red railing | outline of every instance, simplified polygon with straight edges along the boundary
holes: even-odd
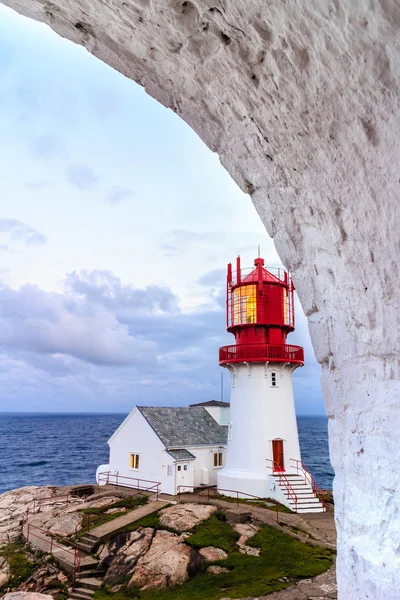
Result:
[[[304,478],[306,483],[309,483],[313,490],[316,495],[320,497],[321,503],[325,509],[325,495],[322,489],[319,485],[314,477],[309,471],[302,461],[295,459],[290,459],[297,471],[297,475],[301,474]]]
[[[302,347],[285,344],[278,345],[274,344],[239,344],[237,345],[224,346],[219,349],[219,364],[222,365],[227,363],[250,362],[286,362],[300,364],[304,364],[304,350]]]
[[[219,488],[209,487],[207,489],[207,495],[208,501],[210,498],[210,490],[218,493],[212,497],[217,497],[217,495],[220,495],[220,492],[227,492],[236,494],[237,502],[238,506],[240,504],[239,499],[239,495],[249,497],[256,500],[265,501],[265,498],[262,498],[255,495],[250,494],[236,490],[223,489]],[[186,490],[188,488],[193,490],[198,489],[199,486],[179,485],[177,488],[177,494],[180,500],[180,495],[185,492],[180,489]]]
[[[55,549],[61,550],[70,555],[73,561],[73,569],[64,579],[72,578],[73,582],[80,571],[81,561],[81,554],[79,548],[69,541],[68,543],[73,547],[71,548],[62,544],[57,543],[57,538],[48,531],[32,524],[28,522],[26,526],[27,528],[26,539],[28,543],[32,537],[34,537],[49,545],[49,548],[38,546],[42,551],[53,556]],[[46,537],[42,537],[38,532],[39,532]]]
[[[271,459],[266,459],[267,462],[272,464],[267,465],[267,468],[271,469],[273,474],[277,477],[278,483],[281,488],[283,488],[284,493],[290,501],[294,503],[295,510],[297,510],[298,497],[289,481],[286,476],[280,465]]]
[[[137,494],[142,492],[146,492],[151,494],[155,493],[157,496],[157,501],[159,495],[161,482],[123,476],[109,472],[103,472],[98,474],[98,483],[102,482],[107,485],[113,485],[117,487],[123,487],[137,490]],[[151,484],[153,485],[146,485]]]

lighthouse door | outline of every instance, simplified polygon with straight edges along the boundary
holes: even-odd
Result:
[[[192,483],[193,485],[192,478],[192,471],[191,466],[189,462],[185,463],[181,462],[176,464],[176,483],[177,493],[189,492],[193,492]]]
[[[277,470],[284,471],[284,461],[283,440],[281,439],[272,440],[273,459],[274,463],[274,469]]]

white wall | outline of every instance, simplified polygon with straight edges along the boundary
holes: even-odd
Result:
[[[221,425],[228,425],[229,423],[230,415],[230,408],[228,407],[206,406],[205,408],[214,419]]]
[[[186,447],[197,458],[194,462],[194,486],[197,486],[201,484],[201,467],[207,467],[209,474],[209,481],[210,485],[217,485],[217,473],[222,469],[214,466],[214,452],[223,452],[223,465],[225,464],[226,456],[226,449],[217,445],[210,447]]]
[[[112,475],[116,469],[120,476],[143,479],[162,483],[162,490],[166,493],[173,493],[174,483],[174,475],[167,477],[167,464],[173,465],[173,459],[165,451],[162,443],[136,407],[109,441],[110,451],[110,471]],[[130,468],[130,453],[138,453],[140,457],[138,470]]]
[[[231,429],[231,439],[228,439],[226,466],[218,475],[218,488],[234,489],[259,496],[271,496],[268,463],[265,459],[272,459],[272,440],[278,438],[284,439],[284,452],[285,468],[287,472],[296,472],[289,458],[301,460],[292,386],[292,367],[280,364],[269,365],[259,364],[248,365],[236,364],[231,375],[232,382],[230,415]],[[272,386],[271,373],[276,372],[276,387]]]

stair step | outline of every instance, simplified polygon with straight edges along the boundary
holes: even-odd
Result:
[[[95,536],[93,536],[89,534],[83,534],[85,535],[81,536],[81,540],[84,540],[85,542],[92,543],[97,543],[101,540]]]
[[[98,589],[102,586],[103,582],[99,579],[98,579],[91,577],[86,577],[82,578],[77,579],[77,586],[93,590],[97,590]]]
[[[85,552],[90,554],[94,548],[95,546],[92,544],[83,543],[82,541],[78,541],[74,543],[79,549]]]
[[[72,593],[77,593],[82,595],[88,598],[89,599],[93,598],[94,595],[96,590],[85,588],[81,586],[80,586],[78,582],[77,584],[73,589]]]
[[[296,512],[297,514],[312,513],[319,513],[326,512],[326,510],[325,508],[321,506],[322,507],[317,507],[313,508],[309,507],[310,508],[298,508]]]
[[[78,591],[73,590],[69,595],[69,597],[74,599],[77,600],[88,600],[88,595],[84,594],[77,590]],[[90,598],[92,597],[91,595]]]
[[[295,503],[291,502],[290,501],[290,505],[295,509],[295,508],[299,509],[308,508],[315,508],[322,507],[322,504],[320,503],[297,503],[297,506]]]
[[[85,535],[81,537],[79,541],[86,544],[94,546],[100,543],[100,539],[99,538],[89,537]]]
[[[81,562],[81,570],[85,568],[95,568],[99,563],[98,559],[94,558],[90,556],[86,556],[88,557],[84,557]]]
[[[85,569],[83,572],[81,568],[80,572],[80,576],[86,578],[95,578],[100,577],[103,575],[105,575],[106,571],[105,569]],[[77,580],[81,581],[81,578]]]

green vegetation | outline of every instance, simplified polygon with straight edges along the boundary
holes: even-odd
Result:
[[[123,515],[127,512],[147,503],[148,501],[148,496],[138,495],[137,496],[124,498],[109,506],[88,508],[81,511],[84,516],[81,529],[78,534],[78,538],[83,536],[88,530],[113,520]],[[114,508],[121,509],[120,511],[110,514],[105,514],[111,509],[116,509]]]
[[[235,543],[238,538],[237,534],[224,519],[222,513],[214,513],[210,518],[196,527],[191,537],[185,541],[195,548],[211,545],[223,548],[228,554],[228,558],[216,563],[229,569],[228,573],[213,575],[204,570],[183,585],[161,590],[143,592],[133,589],[122,588],[119,592],[112,595],[106,587],[96,592],[94,600],[188,600],[219,600],[224,597],[235,598],[264,595],[281,590],[300,579],[313,577],[327,570],[332,565],[333,551],[317,546],[308,545],[277,529],[269,526],[262,526],[257,534],[247,542],[249,546],[261,548],[260,557],[249,556],[238,552]]]
[[[226,520],[224,513],[220,512],[216,512],[210,516],[211,517],[194,528],[194,533],[186,541],[186,543],[196,549],[209,546],[215,546],[224,550],[229,553],[233,552],[237,550],[236,543],[240,536],[236,531],[235,532]]]
[[[0,547],[0,555],[6,559],[10,567],[11,576],[9,581],[0,590],[1,593],[4,588],[15,588],[31,576],[35,570],[40,564],[33,556],[25,544],[21,541],[16,542]]]
[[[141,527],[149,527],[155,529],[161,529],[158,513],[152,513],[135,522],[130,524],[120,531],[119,533],[127,533],[136,530]]]

